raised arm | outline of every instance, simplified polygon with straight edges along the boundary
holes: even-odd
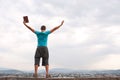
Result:
[[[27,28],[33,32],[35,32],[35,30],[33,29],[24,22],[23,23]]]
[[[53,32],[62,26],[64,22],[64,20],[63,20],[60,25],[55,27],[51,30],[50,29],[51,34]]]

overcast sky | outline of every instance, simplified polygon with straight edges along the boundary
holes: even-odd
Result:
[[[0,67],[3,68],[12,68],[22,70],[33,70],[34,66],[34,56],[37,45],[37,40],[36,35],[26,28],[23,24],[23,16],[27,16],[29,17],[29,21],[28,25],[35,29],[36,30],[40,30],[41,25],[45,25],[47,26],[47,30],[49,30],[60,24],[63,19],[65,22],[63,26],[60,29],[49,35],[48,44],[50,59],[49,64],[50,62],[50,68],[65,68],[72,69],[89,70],[98,69],[96,70],[107,69],[120,69],[120,14],[120,0],[0,0]]]

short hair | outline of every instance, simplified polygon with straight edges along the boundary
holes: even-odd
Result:
[[[44,25],[42,25],[41,28],[41,30],[46,30],[46,26]]]

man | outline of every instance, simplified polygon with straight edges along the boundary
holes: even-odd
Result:
[[[42,59],[42,66],[45,66],[46,72],[46,78],[49,78],[50,76],[48,72],[49,70],[49,54],[47,46],[48,35],[56,30],[62,26],[64,22],[64,20],[63,20],[60,25],[53,28],[53,29],[49,31],[50,30],[46,31],[46,26],[42,25],[44,26],[41,26],[41,32],[39,31],[37,31],[32,28],[25,23],[27,22],[23,22],[24,25],[30,30],[34,33],[35,33],[37,37],[38,43],[35,55],[35,62],[34,71],[34,75],[32,76],[37,77],[38,70],[40,59],[41,57]]]

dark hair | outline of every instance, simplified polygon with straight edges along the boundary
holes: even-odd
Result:
[[[46,26],[44,25],[42,25],[41,28],[41,30],[46,30]]]

